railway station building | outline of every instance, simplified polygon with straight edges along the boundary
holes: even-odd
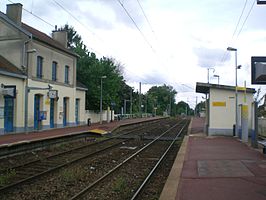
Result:
[[[40,31],[26,24],[21,21],[22,13],[22,4],[8,4],[6,14],[0,12],[0,87],[0,134],[15,132],[38,130],[68,126],[74,126],[85,123],[85,95],[87,88],[76,81],[76,72],[78,55],[67,48],[67,33],[63,31],[54,30],[51,37]]]
[[[222,85],[206,83],[196,82],[196,92],[206,94],[206,108],[205,128],[205,132],[209,135],[222,135],[229,136],[238,135],[234,133],[234,129],[236,118],[235,90],[235,86]],[[254,103],[253,95],[256,91],[252,88],[244,88],[238,87],[238,123],[239,127],[238,132],[241,132],[242,125],[244,125],[243,118],[247,119],[248,132],[251,133],[254,113]]]

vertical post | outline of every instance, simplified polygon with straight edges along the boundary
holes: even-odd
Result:
[[[211,68],[207,68],[207,72],[208,70],[207,75],[207,83],[209,83],[209,69]]]
[[[239,131],[238,122],[238,93],[237,86],[238,88],[237,79],[237,68],[238,70],[237,63],[237,50],[235,50],[235,124],[236,122],[235,127],[235,133],[238,137],[239,136],[238,129]]]
[[[169,116],[171,116],[171,93],[170,95],[169,99],[170,97],[169,108]]]
[[[131,87],[130,100],[130,115],[132,119],[132,97],[133,89]]]
[[[25,108],[24,113],[24,120],[25,132],[28,133],[28,91],[29,93],[28,84],[28,78],[26,79],[25,94],[25,101],[24,110]]]
[[[100,79],[101,79],[100,88],[100,124],[102,124],[102,97],[103,99],[102,94],[102,89],[103,85],[102,87],[103,82],[102,84],[102,79],[104,79],[108,77],[106,76],[101,76]]]
[[[140,117],[142,117],[141,104],[141,82],[139,82],[139,111]]]
[[[124,99],[124,114],[126,114],[126,99]]]
[[[100,124],[102,124],[102,78],[101,76],[100,90]]]
[[[254,122],[255,128],[255,134],[254,147],[257,148],[258,148],[258,102],[255,101],[254,106],[254,113],[255,111],[254,116],[254,121],[255,123]]]
[[[195,116],[197,116],[197,95],[196,97],[196,101],[195,112]]]

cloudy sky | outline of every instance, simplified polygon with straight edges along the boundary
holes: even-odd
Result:
[[[23,21],[49,35],[56,25],[61,26],[67,23],[73,26],[82,37],[89,50],[96,52],[98,57],[106,56],[114,58],[124,65],[124,76],[130,86],[138,90],[138,82],[142,82],[142,91],[147,91],[151,86],[165,84],[173,86],[177,93],[176,101],[184,100],[194,108],[197,96],[199,102],[203,95],[195,93],[196,82],[207,82],[207,69],[211,67],[209,79],[211,83],[219,83],[213,75],[220,75],[220,84],[231,85],[235,84],[234,52],[226,52],[226,47],[231,46],[238,49],[238,62],[242,67],[238,72],[238,84],[243,85],[246,80],[247,86],[258,88],[259,86],[251,85],[251,77],[250,56],[266,56],[266,6],[256,4],[256,0],[203,0],[199,1],[193,0],[73,0],[11,0],[1,0],[0,10],[5,13],[7,4],[14,2],[23,4]],[[266,93],[266,89],[262,86],[262,93]]]

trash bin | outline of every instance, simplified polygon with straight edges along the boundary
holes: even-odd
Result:
[[[233,136],[236,136],[235,129],[236,125],[234,123],[233,125]]]
[[[87,125],[90,126],[91,124],[91,119],[89,117],[87,120]]]

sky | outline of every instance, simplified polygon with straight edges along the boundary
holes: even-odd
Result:
[[[243,86],[245,81],[248,87],[261,88],[261,95],[266,93],[266,88],[262,85],[251,85],[251,56],[266,56],[266,5],[257,5],[255,0],[203,0],[199,1],[191,0],[76,0],[16,0],[2,0],[0,4],[0,11],[6,13],[6,4],[15,3],[23,3],[22,21],[35,28],[50,35],[56,24],[59,28],[67,23],[75,28],[89,50],[95,52],[98,58],[104,56],[114,58],[124,66],[124,77],[128,85],[138,90],[140,81],[142,85],[142,92],[145,93],[151,86],[170,85],[178,92],[176,96],[176,102],[183,101],[189,103],[191,107],[195,107],[196,102],[203,101],[203,94],[195,93],[196,82],[207,82],[209,73],[209,83],[218,84],[218,78],[213,76],[218,74],[220,84],[227,85],[235,85],[235,53],[226,51],[229,46],[237,49],[237,63],[243,67],[238,70],[238,84]]]

